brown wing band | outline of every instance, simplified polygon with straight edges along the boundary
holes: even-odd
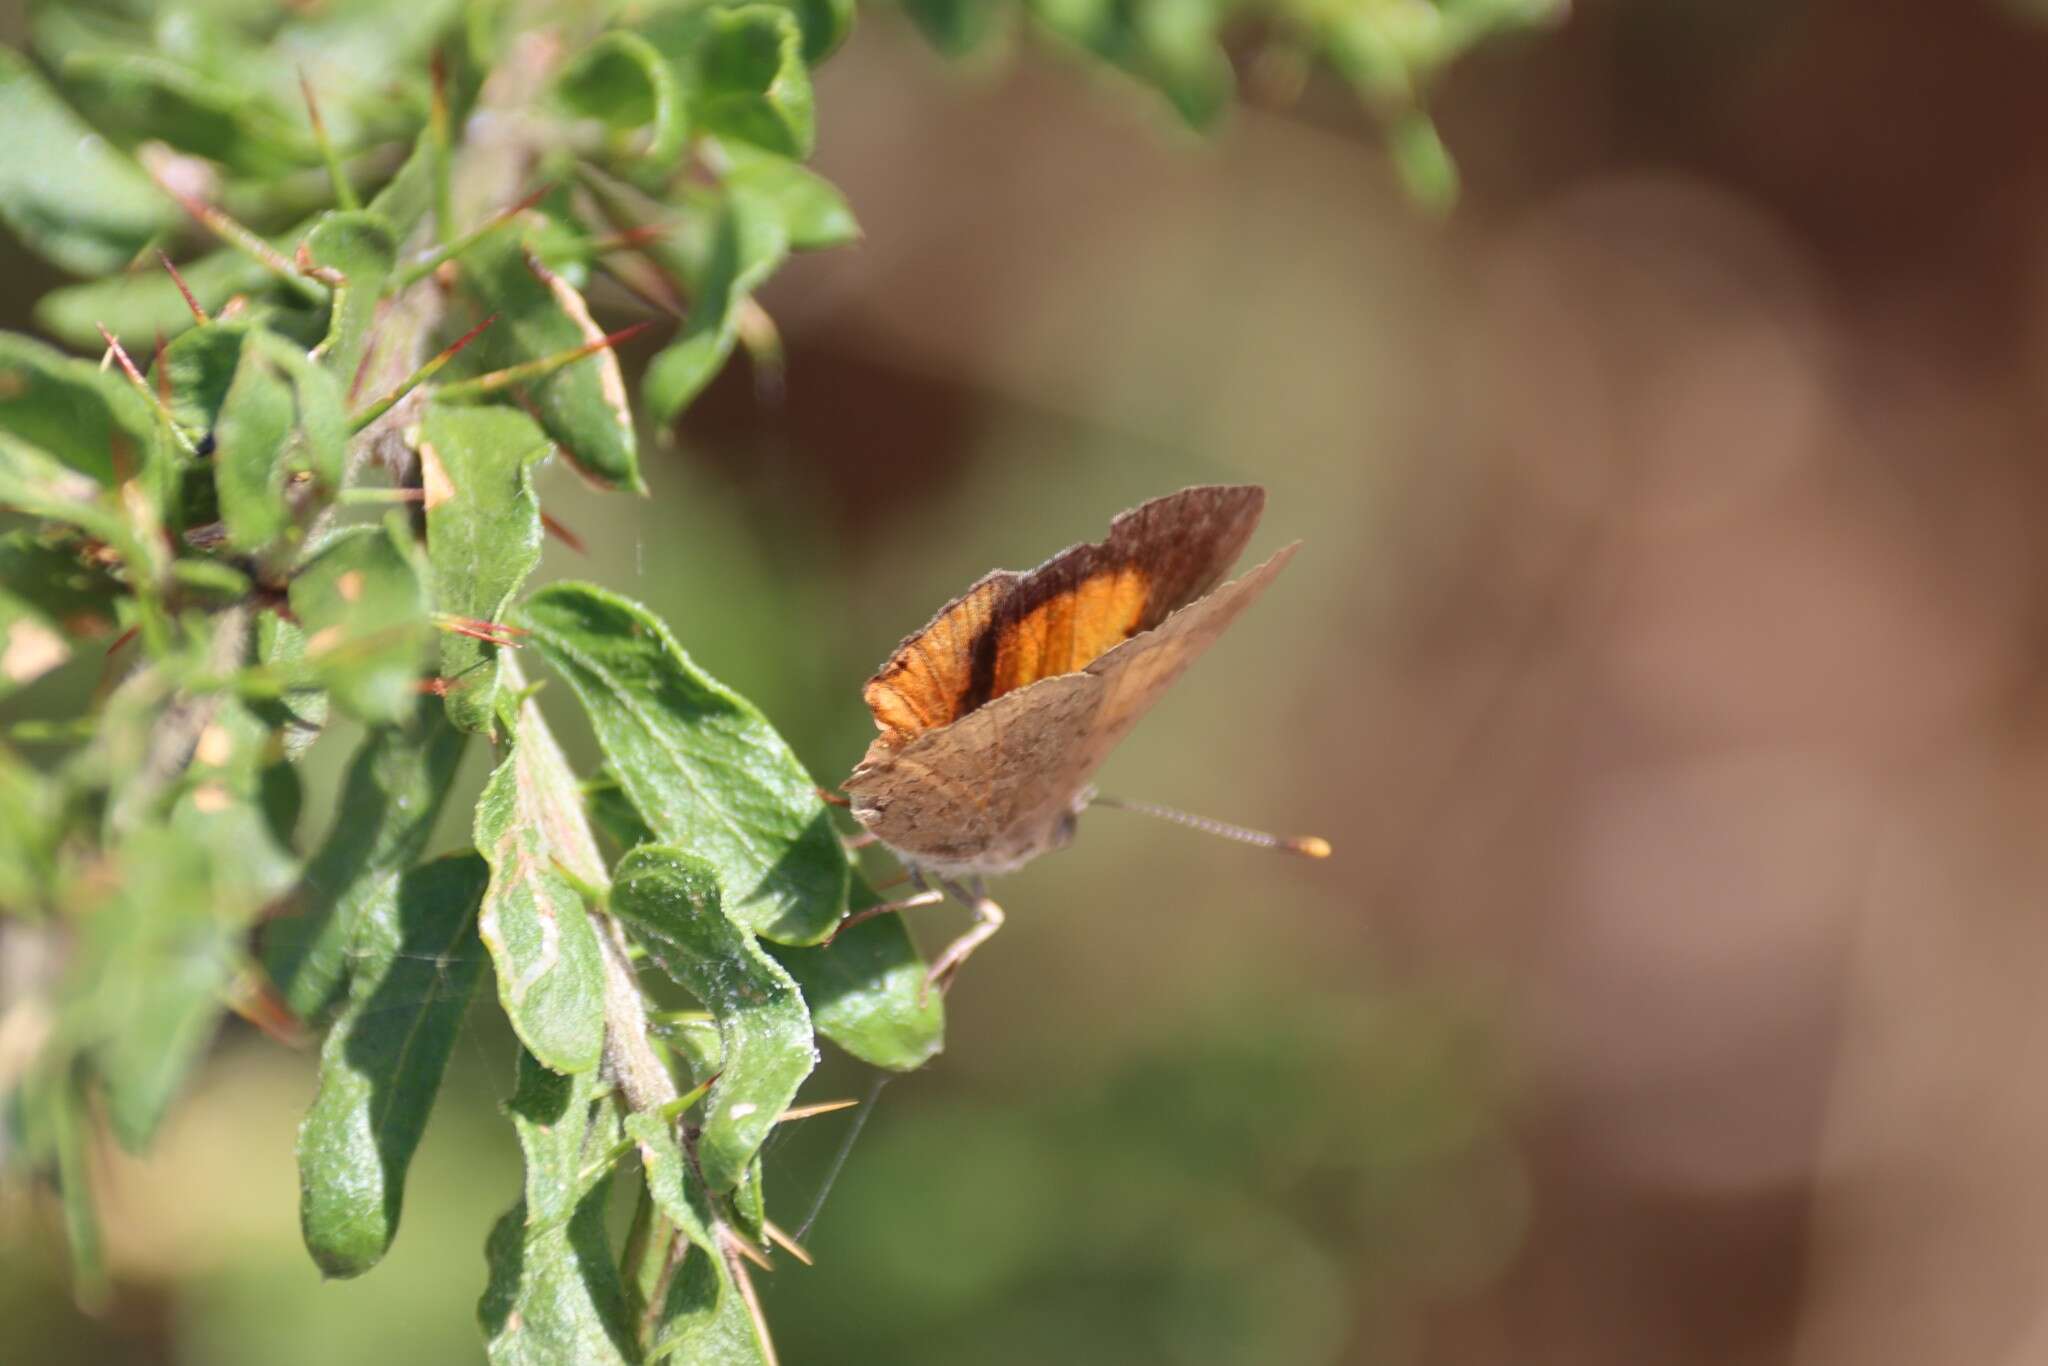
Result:
[[[1028,573],[993,572],[941,610],[924,629],[905,640],[863,691],[885,741],[897,743],[956,720],[991,700],[1041,678],[1077,671],[1132,635],[1150,629],[1221,582],[1247,543],[1263,509],[1264,491],[1256,486],[1197,486],[1146,503],[1116,517],[1105,541],[1072,546]]]

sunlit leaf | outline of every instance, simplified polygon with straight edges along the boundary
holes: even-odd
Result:
[[[667,973],[710,1010],[718,1023],[722,1050],[721,1071],[706,1100],[696,1150],[704,1179],[711,1191],[723,1193],[737,1185],[781,1114],[816,1063],[810,1019],[793,980],[724,913],[716,871],[704,860],[677,848],[652,845],[636,848],[621,861],[615,874],[610,906]]]
[[[738,141],[722,145],[731,166],[723,181],[734,192],[757,204],[768,206],[779,221],[789,250],[821,250],[857,241],[861,231],[843,195],[828,180],[795,161]]]
[[[563,1077],[522,1053],[517,1086],[509,1107],[526,1163],[525,1197],[496,1223],[485,1248],[490,1280],[478,1308],[492,1366],[605,1366],[641,1360],[605,1220],[611,1170],[591,1161],[614,1143],[619,1128],[609,1106],[597,1103],[595,1071]]]
[[[459,258],[462,283],[474,300],[480,318],[494,315],[497,319],[464,354],[464,361],[479,373],[571,351],[604,335],[575,289],[532,258],[516,231],[502,231],[473,246]],[[636,492],[644,490],[637,462],[637,441],[617,356],[605,348],[525,386],[542,427],[578,468],[598,482]]]
[[[522,412],[507,408],[446,407],[431,405],[422,424],[418,448],[423,470],[428,549],[436,609],[444,615],[496,624],[541,556],[540,508],[532,486],[532,466],[550,450],[547,437]],[[468,634],[444,630],[441,640],[441,677],[448,683],[447,707],[452,721],[465,730],[488,729],[494,716],[499,681],[498,646]]]
[[[479,928],[495,963],[499,998],[518,1035],[535,1057],[557,1072],[580,1073],[596,1067],[604,1043],[603,972],[598,943],[581,894],[572,878],[582,878],[575,829],[588,841],[577,785],[545,727],[519,726],[477,803],[475,845],[491,865],[491,880]]]
[[[422,865],[405,874],[394,897],[369,906],[356,934],[354,971],[347,1005],[331,1029],[322,1048],[319,1089],[298,1137],[302,1229],[313,1258],[329,1276],[359,1275],[381,1259],[397,1231],[405,1179],[482,968],[475,918],[489,872],[475,855],[460,855]]]
[[[626,1129],[638,1149],[648,1191],[657,1207],[688,1245],[671,1275],[650,1357],[699,1366],[761,1366],[776,1359],[761,1327],[736,1282],[717,1237],[715,1215],[669,1124],[658,1116],[642,1113],[627,1116]]]
[[[588,714],[609,766],[647,824],[659,837],[707,859],[718,873],[732,917],[765,937],[792,943],[816,942],[830,932],[844,909],[849,873],[845,853],[812,780],[777,732],[752,705],[701,671],[678,646],[664,624],[640,606],[589,584],[560,583],[538,590],[515,614],[516,623],[532,631],[528,643],[574,691]]]

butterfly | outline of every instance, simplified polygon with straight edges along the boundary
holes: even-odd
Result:
[[[1150,707],[1277,577],[1299,545],[1288,545],[1240,578],[1223,581],[1256,529],[1266,498],[1260,486],[1192,486],[1117,515],[1105,540],[1070,547],[1030,571],[994,570],[941,609],[925,627],[905,638],[863,689],[879,733],[843,787],[854,819],[905,863],[919,895],[854,913],[843,924],[952,896],[974,911],[976,924],[934,959],[926,983],[945,986],[970,954],[1000,928],[1004,912],[986,893],[984,876],[1010,872],[1072,839],[1081,812],[1091,804],[1123,806],[1257,843],[1323,858],[1329,846],[1317,838],[1283,839],[1160,808],[1099,798],[1089,783],[1095,771]]]

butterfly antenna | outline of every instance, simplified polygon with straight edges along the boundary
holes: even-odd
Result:
[[[1097,794],[1090,799],[1089,804],[1138,813],[1167,821],[1223,838],[1255,846],[1321,859],[1329,857],[1332,851],[1327,840],[1314,836],[1281,836],[1231,824],[1218,820],[1151,803],[1127,800]]]

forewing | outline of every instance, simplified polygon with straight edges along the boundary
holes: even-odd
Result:
[[[865,696],[886,742],[896,745],[961,719],[997,699],[1040,681],[1081,670],[1121,643],[1164,622],[1172,613],[1212,589],[1226,574],[1253,533],[1263,507],[1264,491],[1254,486],[1198,486],[1156,499],[1117,516],[1105,541],[1073,546],[1025,574],[997,570],[948,605],[921,631],[906,639],[865,688]]]

